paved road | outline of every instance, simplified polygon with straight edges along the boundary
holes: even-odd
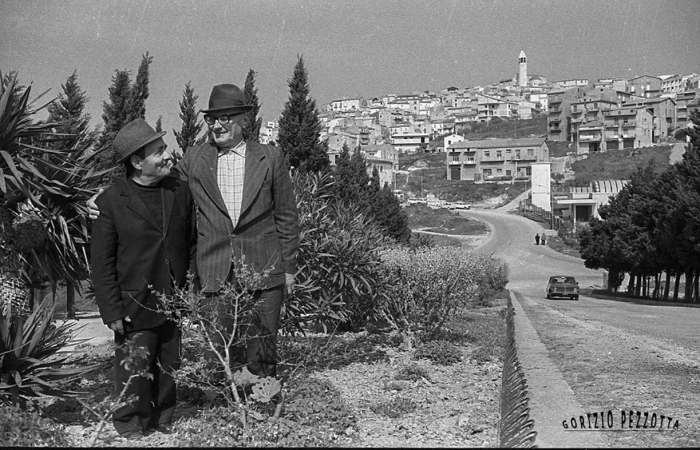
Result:
[[[460,212],[466,216],[487,222],[493,228],[490,237],[476,250],[504,259],[510,265],[509,289],[517,294],[520,301],[515,301],[516,315],[516,338],[519,356],[531,390],[531,416],[535,421],[538,438],[536,444],[541,447],[606,447],[606,437],[599,432],[583,433],[565,433],[560,425],[563,418],[586,413],[577,400],[578,389],[586,389],[575,383],[570,386],[564,378],[571,380],[568,372],[560,373],[567,367],[547,351],[541,341],[550,337],[549,323],[541,317],[560,317],[579,327],[651,342],[659,351],[668,350],[667,361],[678,356],[685,356],[685,361],[700,360],[700,333],[697,325],[700,321],[700,308],[636,304],[636,303],[596,299],[582,295],[579,301],[545,300],[544,291],[548,276],[556,274],[569,274],[575,276],[582,288],[601,287],[603,280],[603,271],[586,269],[580,259],[560,254],[549,248],[534,245],[534,234],[546,231],[539,224],[507,212],[508,207],[494,210],[474,210]]]
[[[489,211],[470,210],[461,213],[486,222],[492,226],[492,235],[478,250],[506,260],[510,267],[510,282],[508,287],[530,298],[539,304],[553,306],[564,313],[582,320],[591,321],[665,340],[686,348],[700,348],[700,308],[691,308],[671,306],[647,305],[598,299],[582,296],[578,302],[553,302],[544,298],[544,289],[549,276],[561,273],[574,275],[582,288],[601,288],[603,281],[603,271],[586,269],[581,259],[561,254],[547,247],[534,245],[534,235],[539,232],[554,233],[550,230],[545,230],[538,224],[522,217],[506,213],[503,209]]]

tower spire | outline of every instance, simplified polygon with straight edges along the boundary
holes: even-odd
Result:
[[[527,59],[525,54],[522,49],[518,57],[519,68],[518,77],[518,84],[521,88],[526,86],[528,81],[527,74]]]

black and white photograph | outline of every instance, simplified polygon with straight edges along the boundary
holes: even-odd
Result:
[[[698,0],[0,0],[0,447],[77,447],[662,448],[696,447],[700,439],[700,15]]]

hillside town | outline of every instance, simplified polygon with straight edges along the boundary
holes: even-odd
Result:
[[[593,81],[586,79],[549,80],[545,75],[528,73],[527,55],[522,50],[517,58],[513,75],[488,85],[463,88],[451,86],[436,92],[425,91],[400,94],[389,94],[371,98],[342,98],[324,105],[319,116],[323,126],[321,138],[327,140],[332,165],[345,144],[351,149],[360,147],[368,162],[368,170],[378,169],[382,183],[391,181],[398,164],[398,155],[425,151],[446,153],[446,176],[448,180],[495,181],[532,178],[531,163],[549,162],[548,145],[554,142],[567,142],[576,155],[626,148],[640,148],[663,142],[677,131],[687,126],[689,111],[700,103],[699,74],[683,74],[641,75],[629,79],[613,77]],[[497,118],[503,120],[531,119],[543,115],[547,117],[547,135],[501,140],[467,140],[464,135],[477,123],[485,123]],[[268,142],[277,140],[278,122],[272,121],[262,124],[261,141]]]

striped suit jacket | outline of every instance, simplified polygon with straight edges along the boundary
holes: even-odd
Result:
[[[203,292],[217,292],[229,277],[232,267],[232,257],[241,258],[257,272],[272,268],[266,287],[278,286],[284,283],[284,273],[296,273],[296,255],[299,243],[299,232],[298,215],[293,188],[282,152],[278,148],[246,140],[245,174],[240,215],[234,228],[217,183],[218,148],[210,143],[188,149],[176,168],[180,178],[187,181],[197,206],[198,245],[196,258],[199,281]]]

